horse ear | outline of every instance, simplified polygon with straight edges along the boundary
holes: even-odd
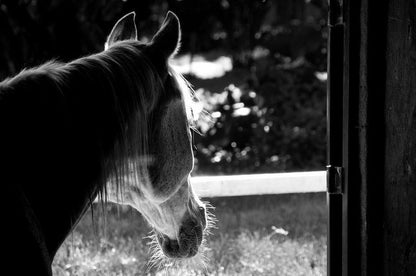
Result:
[[[118,41],[133,39],[137,40],[137,30],[135,22],[135,12],[130,12],[117,21],[109,35],[105,44],[105,49],[109,48],[111,45]]]
[[[173,12],[169,11],[168,12],[162,25],[158,32],[155,35],[152,40],[151,45],[159,50],[163,54],[166,59],[174,55],[178,52],[180,45],[181,32],[180,23],[178,18]]]

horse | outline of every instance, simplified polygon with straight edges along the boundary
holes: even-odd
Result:
[[[110,201],[131,206],[139,211],[154,229],[154,238],[161,256],[174,260],[192,258],[199,252],[210,222],[205,205],[194,193],[190,184],[190,176],[194,163],[191,130],[195,121],[194,97],[187,81],[169,65],[169,61],[178,51],[181,34],[180,23],[176,15],[169,11],[161,27],[149,42],[138,41],[134,12],[127,14],[115,24],[108,37],[103,51],[65,63],[54,60],[30,69],[25,69],[15,76],[3,80],[0,84],[0,180],[2,191],[3,222],[2,269],[10,269],[13,275],[52,275],[51,264],[58,249],[97,197],[104,202]]]

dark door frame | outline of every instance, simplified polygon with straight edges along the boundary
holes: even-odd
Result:
[[[328,203],[329,210],[328,257],[328,276],[351,275],[383,275],[383,222],[384,193],[383,186],[385,182],[383,170],[385,163],[385,115],[387,19],[388,1],[348,0],[330,0],[329,10],[328,85]]]

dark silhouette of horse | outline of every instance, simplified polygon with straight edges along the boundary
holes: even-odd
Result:
[[[17,75],[0,83],[0,183],[2,188],[3,238],[2,270],[8,269],[12,275],[51,275],[51,264],[58,249],[97,196],[102,199],[130,205],[141,212],[153,227],[160,252],[156,256],[178,259],[191,257],[197,254],[207,226],[206,206],[195,196],[189,183],[189,176],[193,166],[190,127],[193,121],[192,93],[185,80],[168,65],[169,58],[176,53],[180,40],[180,25],[176,16],[169,12],[162,26],[149,44],[138,41],[134,13],[130,13],[118,21],[108,37],[104,51],[66,63],[52,61],[31,69],[25,69]]]

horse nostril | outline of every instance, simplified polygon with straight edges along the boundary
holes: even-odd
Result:
[[[162,249],[165,255],[171,258],[175,258],[179,256],[177,255],[180,255],[180,248],[179,244],[177,240],[172,240],[168,238],[166,238],[165,240],[164,238],[162,245]]]

